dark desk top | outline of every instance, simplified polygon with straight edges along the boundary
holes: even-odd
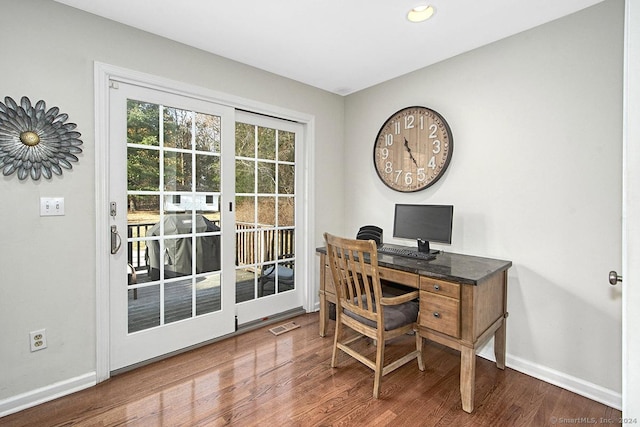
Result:
[[[405,271],[433,278],[446,280],[462,284],[476,285],[495,273],[508,269],[512,266],[512,262],[503,260],[444,252],[437,254],[435,259],[427,260],[378,253],[378,262],[379,266]],[[326,247],[318,247],[315,252],[326,254]],[[397,245],[389,245],[401,247]]]

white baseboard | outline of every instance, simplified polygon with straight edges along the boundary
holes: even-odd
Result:
[[[518,357],[506,354],[506,366],[510,368],[528,375],[540,380],[557,386],[616,409],[621,410],[622,406],[622,394],[570,375],[532,362]],[[489,360],[495,362],[495,357],[493,353],[493,345],[486,345],[476,353],[479,356]]]
[[[97,384],[95,371],[83,375],[56,383],[2,400],[0,400],[0,417],[2,417],[37,405],[75,392],[83,389],[91,387]]]

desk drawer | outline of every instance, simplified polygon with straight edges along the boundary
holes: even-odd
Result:
[[[419,325],[437,331],[456,338],[460,338],[460,301],[456,299],[424,291],[420,291],[420,302]]]
[[[434,294],[441,295],[460,300],[460,284],[429,278],[421,275],[420,280],[420,289]]]
[[[388,268],[384,267],[379,267],[379,274],[380,278],[392,282],[408,286],[419,290],[419,283],[418,279],[419,277],[417,274]]]

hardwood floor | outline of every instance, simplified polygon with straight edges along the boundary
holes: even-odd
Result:
[[[271,334],[265,327],[172,357],[116,376],[92,388],[1,418],[0,426],[253,426],[324,426],[331,425],[354,426],[527,426],[604,424],[618,426],[619,411],[510,369],[498,370],[492,362],[478,357],[476,373],[475,410],[471,415],[462,411],[459,392],[459,353],[434,343],[425,343],[425,372],[420,372],[416,364],[410,363],[383,378],[380,399],[372,399],[373,372],[342,353],[337,369],[330,368],[332,337],[322,338],[318,336],[318,313],[312,313],[291,319],[302,327],[278,336]],[[414,338],[406,335],[388,347],[388,357],[415,343]]]

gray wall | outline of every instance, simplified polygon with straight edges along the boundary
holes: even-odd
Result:
[[[7,95],[17,100],[26,95],[34,102],[43,98],[49,107],[57,106],[77,124],[84,143],[80,160],[73,169],[48,181],[19,181],[15,175],[0,178],[0,367],[0,414],[3,400],[96,371],[96,331],[94,143],[94,60],[180,81],[315,116],[317,152],[311,155],[319,165],[332,165],[332,168],[315,167],[315,206],[334,206],[316,219],[316,228],[321,231],[342,221],[342,198],[336,196],[333,190],[340,187],[341,156],[334,156],[342,150],[344,98],[256,69],[102,19],[48,0],[0,0],[0,25],[3,33],[0,51],[2,100]],[[39,217],[39,200],[40,196],[61,196],[65,198],[65,217]],[[33,353],[29,351],[29,331],[47,329],[48,349]]]
[[[507,364],[564,385],[581,386],[618,400],[621,389],[621,295],[607,283],[608,271],[621,266],[621,214],[623,1],[611,0],[553,22],[349,96],[346,100],[345,156],[352,166],[346,172],[345,206],[347,211],[345,230],[353,234],[361,224],[372,223],[384,227],[386,240],[391,241],[394,203],[450,203],[455,205],[453,242],[445,250],[514,261],[509,276]],[[431,188],[410,195],[391,191],[379,181],[372,163],[372,144],[383,121],[399,108],[418,104],[435,109],[447,119],[454,136],[453,159],[444,177]]]

